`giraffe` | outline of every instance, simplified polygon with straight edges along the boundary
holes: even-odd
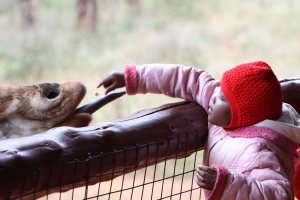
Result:
[[[97,99],[90,103],[78,108],[77,107],[85,96],[86,92],[86,87],[81,81],[73,80],[57,83],[45,83],[28,86],[4,85],[0,85],[1,94],[0,95],[0,140],[29,136],[44,132],[52,128],[60,126],[66,126],[79,127],[88,126],[92,119],[92,113],[111,101],[125,94],[125,92],[117,92]]]

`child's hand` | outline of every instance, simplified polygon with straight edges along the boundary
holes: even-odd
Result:
[[[215,168],[209,167],[202,165],[198,165],[197,172],[197,183],[200,187],[204,189],[211,190],[213,189],[216,181],[217,174],[217,170]]]
[[[124,73],[122,72],[116,71],[112,71],[104,77],[98,84],[96,88],[98,88],[102,86],[106,89],[105,94],[109,93],[109,92],[114,90],[118,88],[124,87],[125,85],[125,80]]]

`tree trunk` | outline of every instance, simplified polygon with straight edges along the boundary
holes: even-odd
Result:
[[[21,13],[22,19],[21,18],[22,24],[22,29],[25,30],[32,29],[34,26],[36,22],[36,18],[37,2],[36,0],[20,0]]]
[[[139,0],[127,0],[128,3],[132,6],[140,7],[139,6]]]
[[[91,30],[95,30],[97,27],[97,1],[95,0],[78,0],[77,4],[78,18],[78,27],[81,28],[90,28]]]

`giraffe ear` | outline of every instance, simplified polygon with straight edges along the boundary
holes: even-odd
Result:
[[[77,127],[81,127],[88,126],[89,124],[92,120],[92,115],[88,113],[77,113],[79,114],[74,114],[72,115],[60,124],[57,126],[66,126]]]

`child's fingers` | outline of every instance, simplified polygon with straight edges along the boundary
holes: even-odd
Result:
[[[215,183],[202,178],[199,174],[197,174],[197,178],[196,183],[197,181],[198,186],[204,189],[211,190],[215,187],[214,186]]]
[[[115,73],[117,72],[113,70],[111,71],[103,77],[103,79],[98,83],[99,84],[95,87],[98,88],[102,86],[105,86],[106,87],[105,83],[106,85],[107,83],[112,81],[113,78]]]
[[[217,172],[215,168],[209,167],[208,167],[206,171],[208,172],[206,173],[212,174],[216,174]]]
[[[203,165],[199,165],[197,169],[197,183],[200,187],[205,189],[212,190],[214,186],[216,180],[217,172],[215,168],[208,167]]]
[[[198,165],[198,169],[199,169],[206,172],[206,170],[207,172],[210,167],[203,165]]]
[[[202,171],[207,172],[209,174],[215,175],[217,172],[215,168],[210,167],[202,165],[198,165],[198,169]]]
[[[111,77],[106,75],[106,77],[105,77],[100,81],[96,87],[97,88],[98,88],[104,85],[105,87],[105,84],[111,81]]]
[[[112,91],[116,89],[116,84],[113,84],[111,85],[107,87],[106,86],[105,95]]]
[[[112,91],[118,88],[123,87],[125,86],[118,81],[113,79],[112,80],[107,82],[103,83],[104,88],[106,89],[105,94],[107,94]]]
[[[203,182],[199,179],[196,180],[198,186],[201,188],[207,189],[205,184],[203,183],[201,183]]]
[[[101,81],[97,84],[96,88],[98,88],[102,86],[103,85],[103,81]]]
[[[102,86],[103,86],[103,85],[106,81],[107,80],[103,79],[97,84],[96,88],[98,88]]]
[[[201,181],[206,182],[214,182],[216,178],[215,175],[211,174],[210,174],[207,172],[197,169],[197,173],[201,180]]]

